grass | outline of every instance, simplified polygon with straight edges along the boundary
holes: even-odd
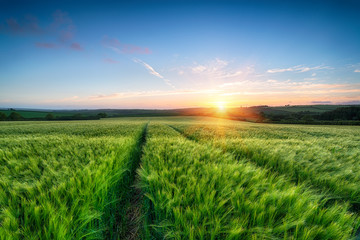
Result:
[[[311,126],[307,127],[296,125],[290,126],[266,125],[245,123],[237,124],[231,122],[223,121],[219,124],[173,124],[174,127],[190,138],[202,142],[210,143],[214,146],[222,149],[227,152],[231,152],[239,158],[246,157],[251,161],[276,173],[284,174],[295,182],[307,182],[315,188],[320,189],[324,192],[327,192],[328,197],[350,201],[357,209],[359,205],[360,193],[360,149],[358,143],[360,139],[360,129],[355,127]]]
[[[142,168],[139,173],[141,177],[142,187],[148,200],[146,209],[150,210],[147,226],[150,235],[157,239],[165,238],[170,239],[349,239],[354,233],[354,229],[359,226],[359,219],[349,212],[346,204],[335,204],[327,206],[327,199],[323,196],[310,190],[306,185],[293,183],[282,176],[276,175],[253,164],[247,158],[237,159],[233,154],[225,154],[219,149],[215,148],[208,144],[201,144],[186,139],[177,132],[169,127],[159,124],[150,125],[147,143],[145,147]]]
[[[124,212],[119,204],[125,200],[129,184],[128,180],[134,154],[138,154],[138,142],[141,137],[144,123],[117,122],[113,121],[100,126],[96,123],[82,122],[67,124],[65,128],[62,124],[45,124],[5,125],[1,130],[2,134],[0,140],[0,208],[0,239],[93,239],[114,238],[118,233],[118,221],[125,217]],[[43,135],[43,131],[49,133]],[[28,131],[32,133],[23,133]]]
[[[95,121],[47,122],[0,122],[0,239],[127,239],[133,229],[140,229],[136,235],[140,239],[353,239],[360,225],[358,203],[359,199],[360,153],[360,129],[350,126],[310,126],[258,124],[202,117],[151,117],[147,118],[126,118]],[[130,223],[134,211],[143,210],[136,223]],[[133,188],[135,178],[140,191]]]

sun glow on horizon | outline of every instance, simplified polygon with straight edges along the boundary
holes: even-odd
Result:
[[[219,111],[223,112],[227,109],[226,108],[227,103],[223,101],[219,101],[215,103]]]

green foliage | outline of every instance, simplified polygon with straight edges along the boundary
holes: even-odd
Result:
[[[1,112],[0,113],[0,121],[5,121],[7,116],[6,115],[5,113]]]
[[[98,113],[97,116],[101,118],[105,118],[108,117],[106,113]]]
[[[233,123],[225,122],[215,125],[206,124],[188,125],[174,125],[189,137],[198,141],[209,143],[226,151],[231,152],[238,157],[246,157],[258,165],[269,169],[275,173],[279,173],[283,174],[297,182],[304,182],[309,181],[314,188],[327,192],[328,196],[335,199],[341,199],[352,202],[356,207],[360,198],[360,167],[359,163],[360,149],[359,145],[360,137],[360,130],[356,127],[319,127],[315,126],[307,127],[302,126],[258,125],[247,123]]]
[[[19,113],[15,112],[11,112],[9,116],[6,118],[11,121],[16,121],[23,120],[23,118]]]
[[[42,121],[0,122],[0,240],[15,239],[123,239],[129,236],[127,210],[131,204],[131,191],[137,171],[138,185],[143,193],[142,204],[143,217],[140,223],[144,229],[141,239],[353,239],[360,225],[359,210],[360,188],[360,131],[357,127],[343,126],[313,126],[258,124],[203,117],[178,117],[158,118],[139,118],[104,119],[99,121]]]
[[[50,112],[42,111],[38,111],[20,110],[16,110],[16,113],[17,112],[26,119],[44,119],[46,115],[50,113],[54,115],[55,117],[62,116],[70,116],[74,114],[72,113],[62,112],[56,111]],[[10,115],[11,112],[15,111],[13,108],[13,110],[9,109],[10,110],[0,110],[0,112],[1,112],[7,115]]]
[[[332,111],[326,112],[321,114],[319,117],[322,120],[360,120],[360,107],[353,106],[351,107],[345,107],[336,109]]]
[[[138,142],[141,136],[143,122],[132,123],[124,121],[111,121],[99,126],[96,122],[63,124],[54,122],[41,124],[27,123],[20,125],[13,123],[5,123],[1,129],[0,136],[0,239],[93,239],[116,238],[117,230],[122,228],[120,220],[124,218],[120,203],[127,197],[129,173],[134,155],[138,150]]]
[[[54,120],[55,118],[53,114],[49,113],[45,116],[46,121],[47,120]]]
[[[316,124],[321,124],[326,125],[326,124],[349,125],[360,125],[360,106],[326,106],[316,107],[306,106],[302,107],[298,106],[296,107],[288,107],[262,108],[260,113],[263,117],[267,119],[267,122],[281,123]]]
[[[279,175],[255,165],[246,157],[238,157],[208,143],[198,143],[186,139],[173,129],[159,124],[150,124],[148,137],[144,152],[140,175],[143,190],[146,194],[145,207],[148,211],[147,227],[149,236],[158,239],[164,238],[169,239],[349,239],[359,225],[359,219],[349,212],[346,204],[335,203],[329,206],[326,198],[310,189],[304,184],[295,184],[285,177]],[[210,127],[217,128],[219,120],[203,124],[198,130],[204,134],[208,132],[204,127]],[[178,127],[185,122],[168,122]],[[216,136],[213,131],[208,133],[216,138],[220,137],[221,130]],[[188,122],[188,126],[194,126],[194,122]]]

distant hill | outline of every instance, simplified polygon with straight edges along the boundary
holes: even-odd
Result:
[[[307,106],[295,106],[273,107],[268,107],[264,106],[254,107],[253,109],[263,117],[263,122],[280,123],[284,123],[317,124],[353,124],[360,125],[360,105],[309,105]]]
[[[173,109],[162,110],[156,109],[101,109],[89,110],[85,109],[75,110],[53,110],[9,109],[4,109],[0,110],[0,120],[15,120],[10,117],[11,113],[15,112],[20,115],[16,120],[81,120],[119,117],[166,116],[208,116],[232,119],[237,120],[259,122],[277,123],[332,124],[360,124],[360,106],[350,105],[300,105],[298,106],[275,106],[277,107],[261,106],[230,108],[222,111],[217,108],[195,108]]]

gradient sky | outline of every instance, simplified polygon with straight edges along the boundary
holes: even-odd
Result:
[[[57,109],[68,108],[170,108],[214,106],[221,102],[229,106],[317,104],[360,104],[360,1],[154,1],[0,1],[0,107],[49,108]]]

